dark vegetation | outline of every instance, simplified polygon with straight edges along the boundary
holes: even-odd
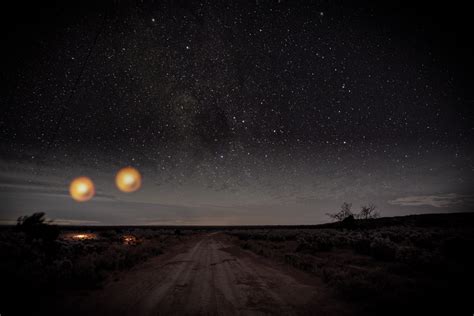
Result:
[[[90,290],[101,286],[106,279],[113,278],[117,272],[129,269],[135,265],[161,253],[171,246],[188,239],[193,232],[185,229],[178,230],[174,228],[118,227],[59,227],[45,220],[45,213],[36,213],[32,215],[19,217],[17,227],[5,227],[0,229],[0,270],[2,274],[2,292],[0,305],[2,314],[13,315],[28,314],[30,309],[35,311],[48,310],[50,306],[40,307],[47,297],[58,297],[72,291]]]
[[[376,209],[376,205],[370,204],[367,206],[362,206],[359,213],[352,213],[352,204],[345,202],[341,205],[341,209],[337,212],[333,213],[327,213],[326,215],[332,219],[338,221],[347,225],[347,223],[353,224],[355,219],[373,219],[378,218],[380,214]]]
[[[350,214],[333,223],[307,228],[281,228],[235,229],[229,230],[228,234],[235,236],[239,245],[258,254],[293,266],[319,276],[343,299],[353,304],[356,311],[363,315],[403,315],[410,314],[437,315],[472,314],[474,307],[471,290],[474,279],[474,213],[462,214],[436,214],[374,219],[356,219]],[[348,226],[344,221],[351,216],[352,220]],[[348,210],[347,205],[342,210]]]
[[[338,218],[336,222],[312,226],[173,227],[61,227],[47,221],[42,213],[19,218],[17,226],[0,228],[0,267],[2,275],[1,313],[7,315],[28,314],[29,309],[38,313],[55,314],[47,298],[54,298],[55,302],[62,302],[61,297],[101,287],[105,281],[117,279],[120,273],[149,258],[167,251],[172,246],[187,240],[199,232],[222,231],[234,237],[238,245],[255,253],[319,276],[342,299],[353,305],[356,313],[363,315],[436,314],[451,315],[472,314],[474,307],[471,290],[474,279],[474,213],[416,215],[387,218],[374,218],[375,207],[367,206],[368,210],[353,214],[349,204],[340,209],[349,216]]]

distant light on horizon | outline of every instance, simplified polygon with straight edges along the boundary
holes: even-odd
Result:
[[[79,240],[85,240],[96,239],[96,234],[88,233],[82,233],[80,234],[75,234],[71,236],[72,239]]]
[[[138,243],[138,239],[133,235],[124,235],[123,234],[122,239],[123,244],[128,245],[136,245]]]

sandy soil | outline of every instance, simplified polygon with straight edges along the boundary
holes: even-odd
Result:
[[[349,309],[342,303],[334,299],[327,288],[315,277],[282,265],[271,262],[233,245],[227,236],[214,233],[201,236],[189,243],[181,246],[173,252],[152,259],[121,275],[119,279],[112,280],[100,290],[93,291],[74,304],[74,314],[87,315],[265,315],[270,314],[299,315],[303,314],[320,315],[346,315]]]

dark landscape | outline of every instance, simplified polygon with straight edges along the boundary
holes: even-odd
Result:
[[[343,222],[310,226],[176,227],[56,227],[43,223],[32,230],[15,227],[2,227],[0,241],[2,281],[2,314],[81,315],[139,315],[161,314],[184,315],[284,314],[361,315],[440,314],[467,315],[473,309],[472,292],[468,290],[473,281],[474,213],[433,214],[386,218],[357,220],[348,224]],[[54,237],[55,227],[59,235]]]
[[[50,316],[179,315],[191,316],[236,315],[326,315],[335,316],[474,315],[474,52],[471,2],[340,0],[50,0],[46,1],[3,1],[0,12],[0,279],[0,316],[46,315]]]

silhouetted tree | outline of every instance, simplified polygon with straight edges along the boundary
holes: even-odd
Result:
[[[362,206],[360,211],[358,215],[357,213],[357,218],[360,219],[373,219],[379,217],[379,212],[375,211],[376,207],[374,204],[370,204],[367,206]]]
[[[350,203],[344,202],[341,206],[341,210],[336,213],[326,213],[327,217],[328,216],[334,220],[339,221],[339,222],[344,220],[347,218],[352,217],[352,221],[354,218],[354,216],[351,210],[352,204]]]
[[[58,226],[52,225],[52,221],[46,221],[45,213],[41,212],[31,214],[19,217],[17,221],[17,229],[25,233],[29,240],[40,239],[46,242],[51,242],[57,239],[60,231]]]

